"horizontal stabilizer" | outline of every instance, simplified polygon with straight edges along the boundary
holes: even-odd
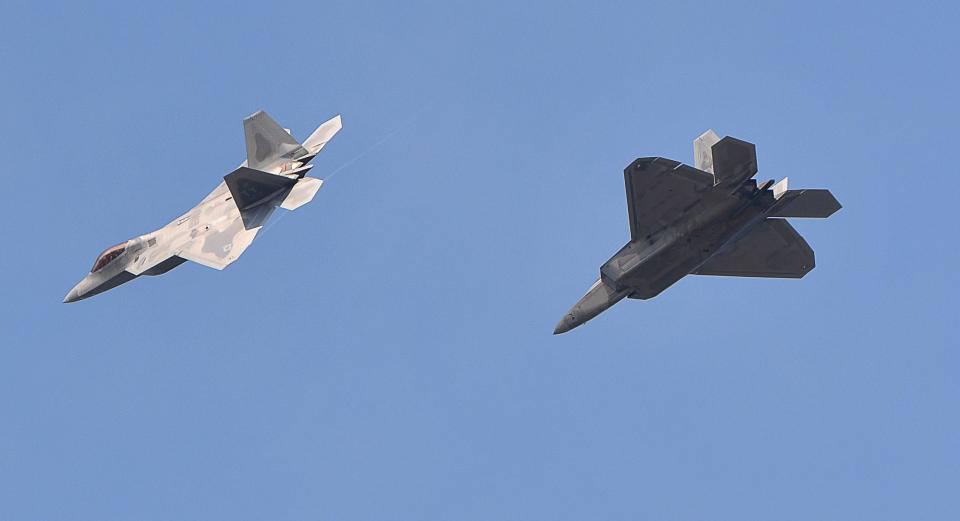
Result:
[[[311,201],[324,182],[320,179],[308,177],[304,177],[298,181],[283,201],[281,207],[287,210],[294,210]]]
[[[704,263],[694,274],[726,276],[784,278],[801,278],[815,267],[814,252],[799,233],[785,219],[766,219],[742,237],[722,249]]]
[[[803,189],[801,190],[787,190],[779,197],[776,204],[767,215],[771,217],[822,218],[827,218],[837,211],[842,207],[828,189]]]
[[[271,200],[295,185],[298,180],[245,167],[240,167],[233,172],[224,177],[225,182],[231,193],[238,208],[242,211],[247,210]]]

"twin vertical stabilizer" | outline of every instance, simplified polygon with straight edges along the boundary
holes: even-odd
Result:
[[[243,120],[247,155],[246,166],[254,169],[271,173],[278,173],[293,161],[307,162],[318,153],[323,147],[342,127],[340,115],[336,116],[318,127],[302,145],[285,129],[276,122],[264,111],[259,111]]]
[[[283,164],[291,162],[294,158],[307,154],[302,146],[282,127],[263,111],[259,111],[243,120],[247,155],[247,167],[257,170],[275,173]]]
[[[757,172],[757,164],[755,146],[750,143],[728,136],[721,139],[711,128],[694,140],[694,166],[699,170],[713,174],[715,184],[728,189],[734,189],[754,176]]]
[[[714,173],[713,157],[712,150],[713,145],[720,141],[719,137],[711,128],[698,137],[693,143],[694,147],[694,166],[699,170],[711,173]]]
[[[259,111],[243,120],[248,161],[238,169],[224,178],[240,211],[251,210],[259,205],[279,200],[281,208],[293,210],[312,200],[322,184],[320,179],[304,177],[312,165],[308,164],[334,135],[342,129],[341,117],[338,115],[319,126],[302,145],[284,128],[263,111]]]

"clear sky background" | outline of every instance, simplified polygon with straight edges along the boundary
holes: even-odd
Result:
[[[960,8],[953,2],[825,2],[501,3],[347,2],[223,4],[6,4],[0,22],[0,127],[5,213],[0,271],[0,520],[581,520],[960,519],[960,435],[958,365],[957,93]],[[596,278],[599,266],[629,238],[621,170],[636,157],[656,155],[692,162],[692,140],[707,128],[757,143],[761,179],[790,177],[792,187],[830,187],[845,208],[829,220],[794,221],[817,253],[817,268],[802,281],[689,277],[652,301],[624,301],[577,331],[554,337],[552,327]],[[104,247],[156,229],[197,203],[245,157],[241,119],[263,108],[302,140],[323,120],[342,112],[345,128],[315,161],[314,176],[332,176],[312,204],[274,222],[237,263],[221,273],[192,263],[69,306],[60,302]]]

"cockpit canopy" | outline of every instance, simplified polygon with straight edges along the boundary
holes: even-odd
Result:
[[[90,273],[95,273],[100,270],[121,255],[126,249],[127,242],[126,242],[109,247],[99,255]]]

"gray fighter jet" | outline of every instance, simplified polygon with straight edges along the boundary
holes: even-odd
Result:
[[[322,124],[302,144],[261,110],[243,121],[248,158],[195,207],[162,228],[111,247],[98,256],[90,272],[64,298],[65,304],[96,295],[143,275],[159,275],[167,272],[188,260],[219,270],[234,262],[247,248],[277,207],[293,210],[311,201],[323,183],[321,179],[304,177],[313,165],[309,163],[341,128],[341,119],[339,115]]]
[[[784,217],[827,218],[842,207],[827,189],[788,190],[786,177],[775,185],[773,179],[760,185],[752,178],[757,172],[755,145],[730,137],[720,138],[710,129],[694,141],[695,168],[665,158],[647,157],[635,160],[624,170],[631,240],[601,267],[599,278],[556,326],[553,334],[561,334],[585,323],[624,298],[643,299],[653,298],[688,274],[752,277],[801,278],[815,267],[814,252]]]

